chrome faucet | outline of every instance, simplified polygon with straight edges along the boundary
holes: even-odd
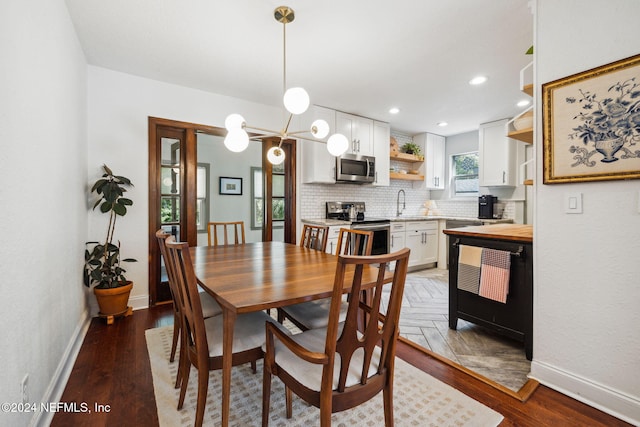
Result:
[[[400,209],[400,194],[401,192],[403,196],[402,209],[403,211],[406,207],[406,195],[404,190],[402,189],[401,188],[398,192],[397,197],[397,211],[396,216],[401,216],[402,212]]]

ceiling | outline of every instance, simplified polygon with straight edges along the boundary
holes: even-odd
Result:
[[[524,53],[533,44],[533,18],[526,0],[321,0],[228,0],[65,0],[89,64],[170,83],[280,107],[283,90],[283,26],[273,18],[273,9],[284,4],[295,9],[295,21],[287,25],[287,86],[303,86],[309,94],[312,103],[390,123],[393,130],[409,134],[429,132],[447,136],[477,129],[479,124],[516,115],[523,110],[515,102],[527,98],[519,89],[519,71],[532,60]],[[467,82],[479,73],[489,78],[483,86],[470,86]],[[388,113],[389,107],[400,108],[398,115]],[[450,123],[445,128],[436,125],[443,121]],[[221,124],[225,118],[215,118]]]

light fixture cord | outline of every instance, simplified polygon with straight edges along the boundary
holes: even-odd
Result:
[[[287,88],[286,87],[287,74],[286,59],[286,22],[283,22],[283,88],[282,95],[283,97],[286,92]]]
[[[287,73],[286,58],[286,20],[283,23],[283,89],[282,94],[283,92],[283,97],[287,90],[286,83],[287,79],[286,78]],[[281,148],[284,138],[287,134],[290,122],[291,122],[292,117],[291,113],[285,127],[282,132],[282,133],[278,147]]]

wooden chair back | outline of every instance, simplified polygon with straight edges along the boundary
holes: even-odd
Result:
[[[300,242],[300,246],[321,251],[323,252],[326,251],[329,227],[327,226],[320,226],[314,225],[304,224],[301,238]]]
[[[336,255],[370,255],[372,250],[373,240],[373,231],[358,230],[352,229],[341,228],[339,234],[337,244]]]
[[[245,244],[245,230],[243,221],[233,221],[223,222],[215,221],[213,222],[209,222],[207,227],[208,237],[208,246],[231,245]],[[230,233],[232,233],[233,239],[233,243],[229,243],[230,239]]]
[[[187,242],[176,242],[172,235],[166,241],[167,260],[174,272],[176,297],[179,305],[179,311],[182,316],[182,332],[183,336],[182,343],[187,346],[186,350],[190,353],[189,358],[195,353],[198,361],[203,360],[207,365],[208,355],[208,346],[201,303],[197,286],[197,282]]]
[[[300,365],[296,369],[288,358],[289,367],[276,364],[274,356],[274,337],[271,333],[272,327],[267,326],[265,365],[267,372],[263,386],[263,393],[270,392],[270,380],[267,375],[276,375],[297,395],[309,403],[320,408],[320,426],[330,426],[331,414],[361,405],[384,389],[385,426],[393,426],[392,389],[396,341],[399,334],[399,317],[407,272],[410,249],[405,248],[394,253],[374,256],[339,255],[337,264],[325,341],[325,353],[310,353],[315,350],[301,348],[295,349],[287,343],[287,348],[305,360],[313,354],[314,363],[323,365],[319,391],[306,387],[295,378],[295,372],[300,372]],[[362,294],[362,273],[365,266],[374,267],[380,266],[375,285],[371,290],[372,298],[367,302],[357,296]],[[339,336],[340,312],[345,281],[352,273],[354,278],[345,286],[350,286],[347,316]],[[395,264],[392,283],[384,286],[384,274],[390,264]],[[382,303],[383,287],[390,287],[390,295],[386,310]],[[263,394],[263,422],[268,418],[268,396]],[[363,310],[368,321],[363,325],[359,326]],[[290,399],[287,399],[287,412],[290,413]],[[286,337],[277,336],[280,340],[287,341]]]

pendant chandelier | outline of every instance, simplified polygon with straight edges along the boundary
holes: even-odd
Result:
[[[295,16],[294,11],[286,6],[280,6],[274,10],[274,16],[277,21],[283,24],[283,99],[284,107],[290,113],[282,130],[278,131],[249,126],[240,114],[230,114],[225,121],[225,127],[228,131],[224,141],[225,146],[231,151],[238,152],[245,150],[248,146],[250,139],[261,139],[267,137],[280,137],[280,144],[269,149],[267,157],[271,164],[280,164],[285,160],[285,155],[281,147],[284,140],[290,138],[298,138],[313,141],[317,141],[326,137],[329,132],[329,125],[326,121],[319,119],[314,121],[309,130],[289,131],[289,126],[294,115],[302,114],[308,109],[310,102],[309,96],[303,87],[294,87],[287,89],[286,80],[286,25],[294,20]],[[349,142],[345,135],[335,133],[327,141],[327,148],[330,153],[335,156],[341,155],[347,150]],[[247,133],[247,129],[261,132],[261,134],[250,138]],[[309,132],[315,139],[310,139],[301,135]]]

